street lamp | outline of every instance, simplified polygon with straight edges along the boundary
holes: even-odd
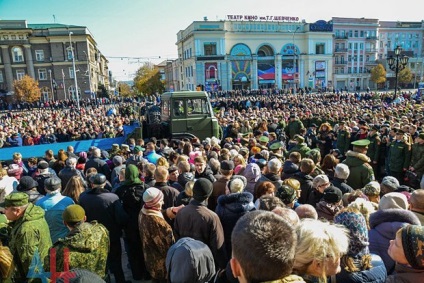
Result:
[[[92,92],[91,79],[91,70],[90,61],[88,56],[86,52],[83,49],[83,53],[85,54],[87,62],[87,72],[89,87],[90,94],[90,98],[96,98],[93,95],[94,92]]]
[[[402,47],[398,46],[394,49],[395,57],[391,56],[388,59],[389,68],[393,71],[395,72],[395,89],[394,98],[392,99],[396,99],[397,95],[398,81],[398,73],[405,68],[408,62],[409,58],[409,57],[405,55],[401,56],[402,51]]]
[[[296,51],[295,40],[295,36],[296,32],[300,29],[300,26],[297,26],[295,30],[293,32],[293,38],[292,42],[293,46],[293,87],[293,94],[296,94],[296,84],[295,80],[296,66]]]
[[[79,96],[78,91],[77,78],[76,74],[75,59],[74,53],[72,45],[71,36],[73,33],[74,32],[69,32],[70,49],[71,49],[72,62],[74,77],[75,90],[76,96],[77,107],[78,111],[80,109]]]

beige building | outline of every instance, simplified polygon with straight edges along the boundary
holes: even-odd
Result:
[[[95,97],[98,86],[102,84],[109,90],[109,82],[108,61],[98,50],[96,42],[87,27],[61,24],[28,24],[23,20],[10,21],[0,20],[0,93],[13,98],[13,81],[21,79],[24,75],[28,75],[37,80],[42,93],[41,101],[75,98],[75,75],[72,63],[72,51],[74,52],[76,76],[80,99],[91,98]]]
[[[176,62],[180,77],[178,78],[179,86],[172,86],[176,89],[182,89],[194,90],[199,87],[209,90],[221,90],[275,88],[285,89],[296,87],[308,87],[315,88],[332,87],[333,81],[333,28],[331,23],[320,21],[313,23],[299,22],[298,18],[285,18],[272,21],[249,17],[245,20],[242,16],[238,17],[232,17],[228,16],[228,20],[216,21],[196,21],[177,34],[178,58]]]

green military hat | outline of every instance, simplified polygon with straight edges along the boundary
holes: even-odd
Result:
[[[16,193],[12,193],[5,197],[5,201],[2,203],[1,204],[2,207],[17,207],[22,206],[28,204],[29,197],[28,194],[21,192],[14,192]]]
[[[269,149],[273,150],[277,150],[281,148],[282,147],[280,142],[275,142],[271,144],[269,148]]]
[[[259,138],[259,142],[269,143],[267,142],[269,142],[269,138],[266,136],[262,136]]]
[[[120,147],[119,144],[113,144],[112,146],[112,150],[119,150]]]
[[[371,142],[367,139],[361,139],[363,140],[358,140],[351,143],[352,145],[361,147],[365,147],[369,145],[370,143]]]
[[[74,223],[79,222],[84,220],[85,215],[85,211],[80,205],[74,204],[72,205],[70,205],[63,211],[62,216],[63,220],[68,223]]]

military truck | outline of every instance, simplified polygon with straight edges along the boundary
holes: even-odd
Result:
[[[197,137],[202,140],[208,137],[214,136],[222,139],[222,130],[214,113],[207,93],[202,91],[181,91],[177,92],[167,92],[161,95],[159,105],[151,105],[147,107],[145,114],[141,132],[143,138],[155,137],[160,138],[171,138],[176,139]]]

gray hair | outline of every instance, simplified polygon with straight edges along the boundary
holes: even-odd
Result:
[[[77,163],[77,159],[73,157],[69,157],[66,161],[66,165],[71,166],[75,166]]]
[[[274,173],[278,173],[278,171],[282,168],[282,164],[280,160],[276,158],[272,158],[268,163],[268,168],[269,172]]]
[[[335,177],[339,178],[340,179],[345,180],[349,177],[350,173],[350,169],[349,168],[346,164],[340,163],[336,165],[335,170]]]
[[[101,157],[101,152],[99,148],[95,148],[93,151],[93,156],[99,158]]]

